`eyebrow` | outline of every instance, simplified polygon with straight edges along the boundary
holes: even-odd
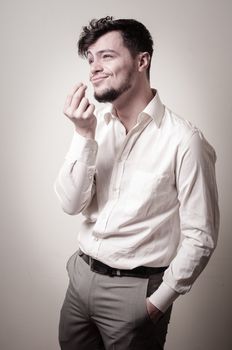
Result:
[[[109,52],[116,54],[118,54],[115,50],[111,49],[104,49],[106,50],[101,50],[96,53],[98,55],[100,55],[104,53]],[[88,50],[87,53],[88,56],[89,54],[92,55],[91,51]]]

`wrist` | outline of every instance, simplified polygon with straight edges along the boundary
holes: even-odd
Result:
[[[83,137],[90,139],[95,139],[95,131],[85,130],[80,129],[76,127],[75,130],[75,131]]]
[[[154,321],[158,321],[158,320],[163,314],[163,312],[159,310],[156,306],[149,301],[149,298],[146,298],[146,302],[147,310],[149,317]]]

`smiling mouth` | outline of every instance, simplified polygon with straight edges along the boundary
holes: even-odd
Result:
[[[106,76],[96,76],[91,78],[91,82],[94,84],[100,82],[109,77],[108,75]]]

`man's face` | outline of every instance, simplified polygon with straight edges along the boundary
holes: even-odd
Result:
[[[87,56],[90,67],[90,79],[94,88],[94,96],[98,102],[112,102],[114,101],[133,86],[135,80],[136,66],[136,59],[132,58],[130,51],[125,46],[120,32],[116,31],[112,31],[102,36],[93,44],[88,49]]]

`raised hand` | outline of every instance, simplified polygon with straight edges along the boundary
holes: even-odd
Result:
[[[96,115],[95,117],[94,112],[95,108],[94,104],[89,103],[89,100],[85,97],[85,93],[87,86],[82,83],[77,83],[73,88],[71,92],[67,96],[63,111],[66,116],[73,122],[75,126],[75,130],[81,135],[88,138],[95,138],[95,131],[97,123]]]

